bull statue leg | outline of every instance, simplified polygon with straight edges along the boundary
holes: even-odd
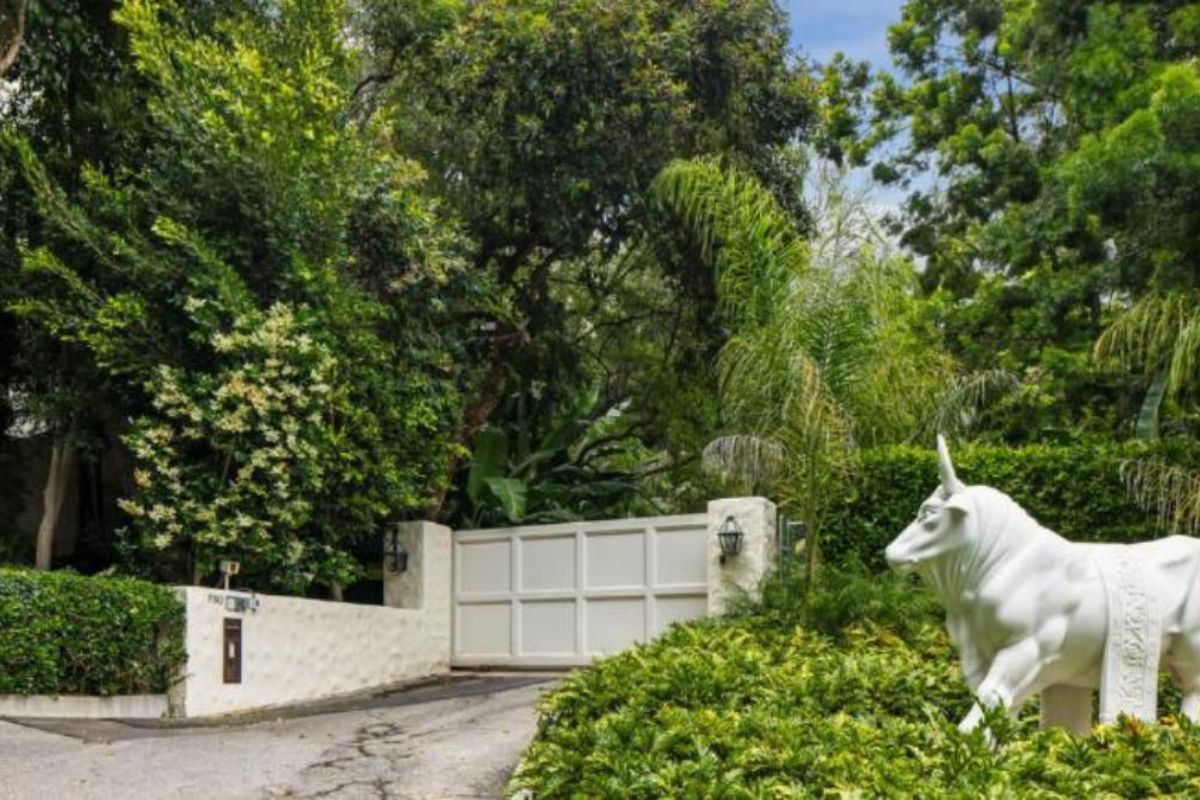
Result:
[[[1189,592],[1176,624],[1179,632],[1172,639],[1167,649],[1165,662],[1172,680],[1182,695],[1180,712],[1194,722],[1200,723],[1200,591],[1194,588]],[[1194,587],[1200,582],[1200,566],[1180,581]]]
[[[1167,661],[1172,680],[1182,695],[1180,712],[1194,722],[1200,723],[1200,646],[1200,631],[1189,631],[1180,637],[1170,651]]]
[[[1093,688],[1065,685],[1052,685],[1043,689],[1041,695],[1041,728],[1061,727],[1075,734],[1087,734],[1092,726],[1093,718]]]
[[[958,726],[961,731],[968,732],[977,728],[983,720],[983,707],[1000,707],[1010,714],[1015,714],[1026,700],[1041,688],[1037,683],[1041,670],[1041,653],[1037,640],[1033,637],[1028,637],[998,652],[988,667],[986,676],[980,685],[977,694],[978,701]]]
[[[1200,686],[1193,685],[1189,688],[1181,690],[1185,692],[1181,704],[1181,713],[1186,716],[1193,722],[1200,723]]]

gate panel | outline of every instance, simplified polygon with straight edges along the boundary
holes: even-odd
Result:
[[[461,531],[453,532],[454,561],[453,662],[456,666],[565,666],[587,664],[596,656],[616,652],[660,634],[672,623],[705,615],[707,608],[706,514]]]

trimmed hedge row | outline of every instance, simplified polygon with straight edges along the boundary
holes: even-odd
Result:
[[[1121,464],[1133,458],[1159,457],[1190,466],[1200,465],[1200,447],[1183,439],[1153,446],[1138,443],[1018,447],[950,446],[957,474],[966,484],[987,484],[1010,495],[1045,526],[1072,540],[1100,542],[1127,542],[1166,536],[1151,514],[1139,509],[1127,494],[1120,472]],[[912,521],[921,502],[935,490],[939,482],[934,449],[900,446],[875,449],[864,453],[856,489],[836,505],[825,525],[821,546],[824,559],[833,564],[858,561],[873,569],[884,569],[883,549]]]
[[[169,588],[134,579],[105,577],[90,578],[63,572],[41,572],[0,567],[0,694],[87,694],[102,695],[164,693],[184,663],[184,606]]]

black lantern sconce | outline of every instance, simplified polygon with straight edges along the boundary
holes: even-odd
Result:
[[[741,551],[744,535],[737,521],[733,515],[728,515],[718,530],[718,539],[721,551],[720,560],[721,565],[726,562],[727,557],[738,555]]]
[[[403,573],[407,570],[409,554],[401,539],[399,530],[395,529],[391,531],[385,552],[384,563],[385,570],[389,570],[398,573]]]

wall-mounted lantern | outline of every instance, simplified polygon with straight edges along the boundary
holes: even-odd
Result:
[[[737,521],[733,515],[728,515],[718,530],[718,539],[721,552],[720,561],[723,565],[728,557],[735,556],[740,553],[743,539],[743,533]]]
[[[409,554],[403,543],[398,529],[392,529],[385,553],[384,564],[385,569],[398,573],[403,573],[407,570]]]

